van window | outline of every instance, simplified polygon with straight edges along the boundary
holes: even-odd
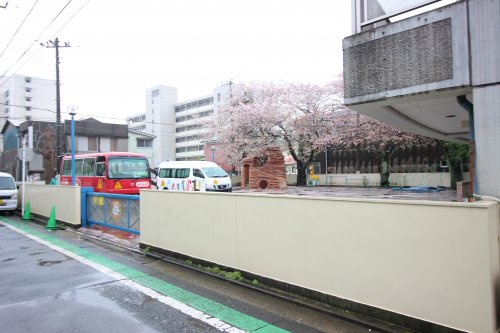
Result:
[[[172,170],[174,169],[165,169],[163,168],[159,170],[159,174],[158,177],[161,178],[172,178]]]
[[[228,175],[222,168],[218,167],[204,167],[206,168],[202,168],[203,172],[208,176],[206,177],[215,178],[219,178],[228,177]]]
[[[11,177],[0,177],[0,190],[15,190],[16,188],[16,187],[15,183]]]
[[[201,170],[197,169],[193,169],[193,175],[194,177],[205,178],[204,175]]]
[[[172,178],[188,178],[190,173],[190,169],[188,168],[183,168],[181,169],[176,169],[175,175],[176,176]]]
[[[159,178],[188,178],[190,173],[190,168],[181,168],[177,169],[171,168],[163,168],[159,170]]]

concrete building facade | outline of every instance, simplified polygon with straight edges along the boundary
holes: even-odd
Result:
[[[177,102],[177,88],[159,85],[146,90],[146,109],[145,113],[139,114],[126,118],[130,130],[139,131],[154,136],[153,149],[152,166],[158,164],[163,160],[171,160],[175,159],[175,119],[174,108]]]
[[[146,113],[135,115],[127,118],[128,125],[131,130],[140,131],[154,136],[153,147],[154,154],[152,166],[156,165],[163,161],[172,160],[207,160],[204,149],[207,143],[213,141],[213,138],[207,138],[207,132],[206,123],[228,99],[230,95],[231,83],[215,87],[212,94],[181,102],[177,102],[177,88],[162,86],[157,86],[147,90],[146,95]]]
[[[7,120],[24,121],[30,121],[28,120],[50,122],[56,120],[56,97],[55,80],[52,80],[21,75],[12,75],[0,84],[0,128],[2,128]],[[0,147],[4,147],[1,143]]]
[[[500,18],[500,1],[464,0],[419,14],[394,22],[388,14],[380,16],[384,24],[377,27],[376,20],[372,19],[366,26],[355,24],[353,34],[343,40],[344,65],[345,102],[350,108],[397,127],[438,139],[472,144],[475,155],[475,193],[500,197],[500,178],[497,171],[500,164],[500,101],[500,36],[498,29]],[[364,0],[353,0],[353,22],[362,22]],[[384,0],[378,0],[378,13],[384,14]]]
[[[128,132],[128,151],[136,153],[144,154],[148,159],[150,166],[154,166],[154,152],[153,148],[154,136],[143,132],[129,129]]]

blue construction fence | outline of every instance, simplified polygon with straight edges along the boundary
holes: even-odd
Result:
[[[82,188],[81,216],[83,227],[90,227],[96,225],[114,229],[138,235],[140,234],[140,202],[139,195],[122,195],[97,192],[93,192],[93,188]]]

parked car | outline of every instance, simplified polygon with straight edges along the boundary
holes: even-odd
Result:
[[[231,180],[229,176],[220,166],[215,163],[207,161],[170,161],[162,162],[159,166],[158,175],[156,181],[156,185],[159,190],[196,191],[205,191],[232,192]]]
[[[18,192],[14,178],[10,174],[6,173],[0,172],[0,211],[13,211],[17,209],[18,199]]]

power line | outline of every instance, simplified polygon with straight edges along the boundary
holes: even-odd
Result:
[[[24,24],[31,13],[37,4],[38,2],[38,0],[36,0],[36,1],[33,5],[30,10],[25,17],[13,35],[9,41],[0,55],[0,59],[4,54],[5,52],[8,48],[13,40],[16,36],[19,31]]]
[[[176,124],[169,123],[157,122],[147,121],[149,122],[144,121],[143,124],[151,124],[164,125],[168,126],[170,125],[174,125]],[[1,103],[0,101],[0,105],[8,106],[11,107],[15,107],[24,108],[27,106],[25,105],[20,105]],[[31,107],[31,109],[35,110],[48,111],[54,113],[56,113],[56,111],[52,109],[40,108],[35,107]],[[105,119],[116,120],[124,121],[124,119],[122,118],[111,117],[101,116],[97,116],[97,117]],[[96,116],[88,114],[79,114],[83,117],[91,118],[95,118]]]
[[[54,37],[57,33],[61,31],[63,27],[64,27],[91,1],[87,0],[67,21],[50,37]],[[15,71],[11,74],[15,74],[29,62],[41,49],[40,47],[35,53],[34,53]],[[3,76],[0,76],[0,78],[5,77],[5,75],[11,68],[15,66],[20,59],[17,60],[4,74]],[[1,84],[0,85],[1,88],[8,80]],[[35,44],[37,40],[35,40],[33,44]]]
[[[73,0],[69,0],[66,4],[44,29],[38,36],[14,63],[14,64],[7,69],[0,77],[0,79],[6,77],[6,74],[23,58],[41,37],[48,29],[52,24],[60,15]],[[8,82],[8,78],[6,81],[1,84],[0,83],[0,88]],[[39,48],[35,54],[39,52]]]
[[[0,101],[0,105],[8,106],[11,107],[15,107],[26,108],[26,106],[24,105],[19,105],[11,104],[1,103]],[[36,110],[48,111],[53,113],[57,113],[54,110],[42,108],[32,107],[30,108]]]
[[[61,31],[76,15],[91,1],[89,0],[88,0],[70,17],[55,33],[51,36],[53,37]]]

